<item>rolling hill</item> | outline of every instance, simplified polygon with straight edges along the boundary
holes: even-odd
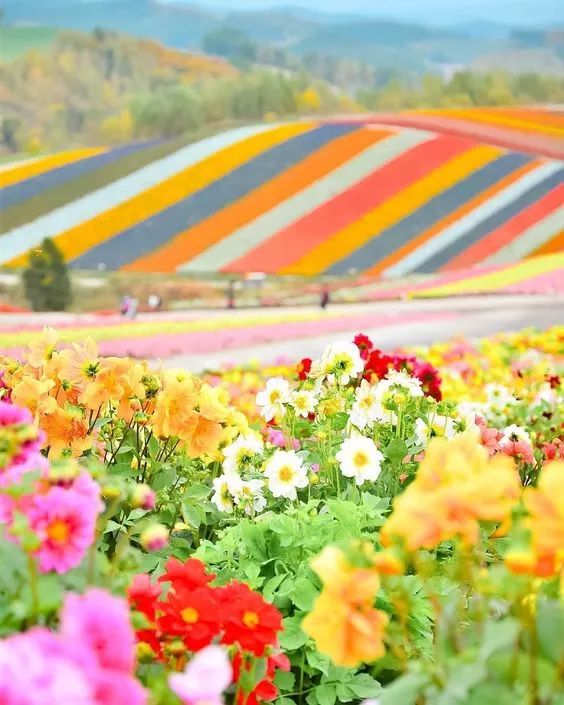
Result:
[[[420,111],[239,127],[191,144],[164,142],[138,143],[119,148],[74,150],[0,168],[0,265],[12,267],[24,264],[29,250],[38,246],[45,236],[53,236],[72,268],[167,272],[266,272],[280,274],[343,274],[352,270],[387,277],[504,265],[533,256],[564,251],[564,114],[553,109],[484,109]],[[119,167],[128,159],[129,169]]]

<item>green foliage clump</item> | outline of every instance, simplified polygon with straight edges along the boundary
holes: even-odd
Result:
[[[72,300],[71,283],[63,256],[61,252],[51,238],[45,238],[40,247],[31,252],[28,266],[23,273],[23,281],[26,297],[34,311],[62,311],[69,307]]]

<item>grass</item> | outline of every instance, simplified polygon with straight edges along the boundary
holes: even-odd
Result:
[[[2,25],[0,28],[0,63],[7,63],[12,61],[32,49],[35,49],[40,51],[47,48],[53,43],[58,31],[56,28],[37,26],[6,26]]]

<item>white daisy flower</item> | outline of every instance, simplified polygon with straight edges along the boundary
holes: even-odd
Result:
[[[241,435],[232,443],[223,449],[224,458],[223,467],[225,473],[238,473],[252,462],[253,457],[262,451],[263,447],[263,442],[261,436],[248,434],[250,435]]]
[[[375,481],[381,472],[381,464],[384,459],[383,455],[377,448],[373,440],[358,434],[346,439],[336,455],[342,474],[347,477],[355,478],[356,484],[361,486],[366,480]]]
[[[456,420],[450,417],[439,415],[434,415],[431,419],[430,426],[421,418],[416,419],[415,426],[415,433],[418,441],[421,445],[426,446],[431,435],[451,439],[456,436],[458,432]]]
[[[309,414],[314,412],[318,401],[314,392],[310,390],[303,389],[291,393],[290,398],[290,404],[297,415],[307,418]]]
[[[466,402],[462,402],[457,406],[458,421],[462,426],[464,431],[470,431],[476,433],[480,433],[480,428],[476,422],[477,415],[483,413],[482,404],[474,404]]]
[[[258,393],[256,399],[257,404],[261,409],[261,416],[268,422],[275,418],[280,418],[285,415],[286,410],[283,404],[289,401],[290,391],[290,386],[287,380],[280,377],[269,378],[266,384],[266,389]]]
[[[363,380],[360,385],[355,391],[355,401],[351,409],[350,418],[351,423],[361,430],[368,426],[372,426],[376,420],[383,420],[389,416],[390,412],[384,409],[378,397],[375,386],[370,384],[367,380]]]
[[[258,479],[246,481],[240,481],[240,483],[233,493],[237,506],[243,506],[245,513],[249,514],[256,513],[263,511],[267,503],[263,493],[264,482]]]
[[[544,402],[552,406],[556,404],[557,397],[556,390],[552,388],[549,383],[543,383],[540,387],[538,392],[534,400],[534,404],[538,405]]]
[[[233,496],[230,487],[230,483],[228,477],[223,475],[213,479],[213,483],[214,493],[211,498],[211,502],[216,506],[219,511],[229,513],[233,512],[234,505]]]
[[[296,488],[302,488],[308,485],[307,469],[303,466],[302,459],[293,451],[285,451],[279,450],[274,453],[266,465],[264,473],[268,480],[268,486],[270,490],[275,497],[285,497],[292,500],[297,499],[297,493]]]
[[[421,380],[411,376],[404,371],[390,370],[387,374],[385,379],[381,380],[376,386],[378,391],[382,396],[381,399],[383,399],[393,387],[400,387],[405,390],[406,390],[410,397],[420,397],[424,395],[421,385]]]
[[[529,434],[526,429],[515,424],[511,424],[502,430],[503,436],[500,440],[500,446],[503,447],[513,441],[520,441],[531,445],[531,439]]]
[[[513,404],[517,401],[508,388],[500,384],[491,383],[486,385],[485,390],[487,402],[489,406],[501,409],[511,404]]]
[[[364,369],[364,362],[361,357],[359,349],[354,343],[344,342],[338,342],[328,346],[323,353],[322,357],[312,365],[312,374],[325,378],[330,385],[338,384],[347,385],[351,379],[356,378]]]

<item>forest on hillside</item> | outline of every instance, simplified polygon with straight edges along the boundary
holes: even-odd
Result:
[[[246,44],[245,37],[232,32],[212,33],[204,44],[208,53],[188,53],[168,48],[152,40],[138,39],[110,31],[96,30],[90,33],[62,31],[48,48],[30,50],[13,61],[0,65],[0,144],[2,151],[34,153],[83,145],[120,144],[142,139],[169,138],[204,129],[214,130],[234,123],[292,118],[296,116],[424,107],[428,108],[545,103],[564,103],[564,77],[497,72],[475,73],[467,70],[458,72],[447,79],[434,74],[404,81],[393,75],[375,77],[373,70],[356,61],[313,54],[295,64],[286,53]]]

